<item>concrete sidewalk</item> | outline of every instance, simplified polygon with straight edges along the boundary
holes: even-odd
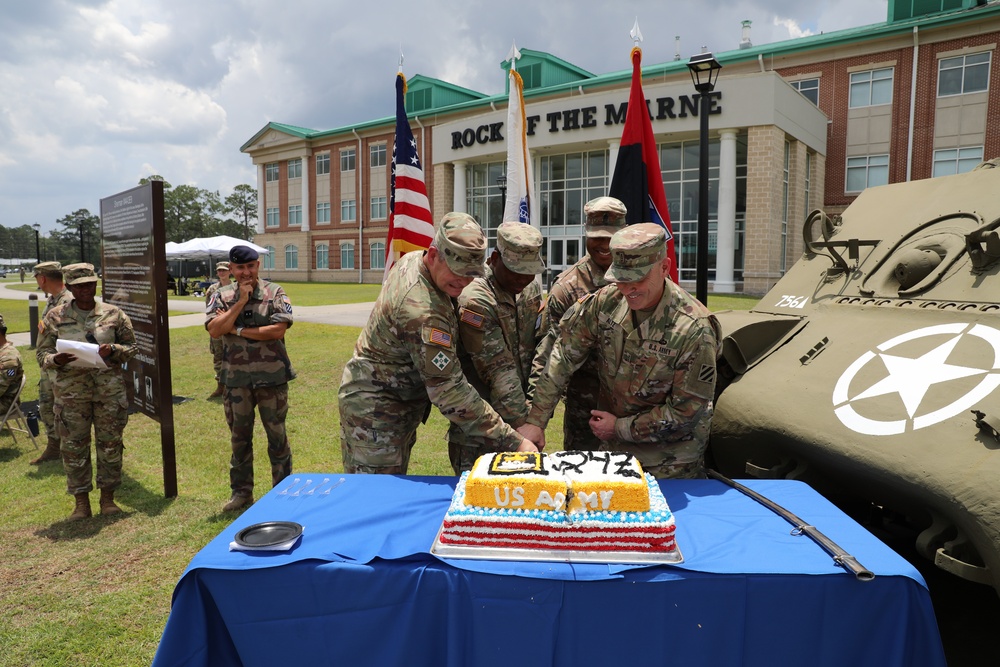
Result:
[[[375,302],[321,306],[293,306],[294,321],[344,326],[363,327],[367,321]],[[205,318],[203,301],[182,299],[168,299],[168,310],[190,312],[190,315],[174,315],[169,318],[169,328],[179,328],[195,326],[203,327]],[[44,296],[39,289],[31,293],[13,289],[7,289],[7,283],[0,281],[0,299],[29,300],[29,294],[37,294],[39,302],[39,316],[44,308]],[[7,337],[17,346],[30,346],[30,333],[24,332],[11,334]]]

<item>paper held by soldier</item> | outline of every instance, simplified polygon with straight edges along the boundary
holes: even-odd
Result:
[[[89,368],[106,369],[108,366],[99,354],[99,345],[91,343],[60,339],[56,341],[56,349],[57,353],[67,352],[76,356],[75,360],[67,364],[67,366],[79,368]]]

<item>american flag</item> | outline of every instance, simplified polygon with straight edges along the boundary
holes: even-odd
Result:
[[[385,273],[386,277],[395,262],[407,252],[428,248],[433,239],[434,227],[422,170],[414,138],[406,116],[405,105],[406,80],[401,71],[396,80],[397,105],[395,134],[392,160],[389,226],[386,249]]]

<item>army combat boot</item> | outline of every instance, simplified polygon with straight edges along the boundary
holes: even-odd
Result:
[[[49,440],[45,449],[36,459],[30,461],[30,465],[40,465],[40,464],[48,461],[59,460],[61,459],[60,446],[58,441],[54,442]]]
[[[252,495],[234,492],[231,496],[230,500],[223,506],[223,511],[228,512],[239,510],[252,504],[253,503],[253,499]]]
[[[114,497],[115,489],[106,488],[101,489],[100,506],[100,511],[101,515],[110,515],[122,513],[122,510],[114,503]]]
[[[222,383],[217,383],[217,386],[214,392],[210,394],[209,398],[214,398],[219,397],[223,395],[224,387]]]
[[[87,518],[93,516],[89,502],[89,493],[79,493],[74,495],[76,504],[74,510],[68,519],[71,521]]]

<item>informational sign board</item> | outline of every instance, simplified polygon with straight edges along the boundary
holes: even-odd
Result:
[[[167,498],[177,495],[169,344],[163,186],[162,180],[152,182],[101,200],[101,219],[103,300],[122,309],[130,317],[135,333],[138,353],[122,368],[131,406],[137,411],[160,422],[164,469],[164,487]]]

